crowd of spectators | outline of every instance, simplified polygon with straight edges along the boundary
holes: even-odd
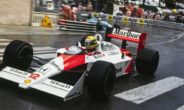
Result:
[[[162,20],[166,21],[175,22],[184,23],[184,14],[182,12],[178,13],[176,13],[172,12],[174,13],[162,12],[162,14],[158,12],[154,12],[148,11],[150,12],[144,12],[144,14],[143,18],[152,19],[158,20]]]
[[[182,12],[177,13],[175,12],[161,12],[147,11],[143,11],[142,15],[141,13],[140,15],[138,12],[139,16],[136,16],[136,12],[132,11],[131,10],[127,8],[122,10],[120,7],[119,10],[116,11],[116,15],[120,15],[130,17],[135,17],[147,19],[151,19],[160,20],[173,22],[184,23],[184,13]]]

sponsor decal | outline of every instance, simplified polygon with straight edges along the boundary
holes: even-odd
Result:
[[[42,67],[37,71],[45,75],[45,73],[49,72],[51,69],[49,67],[45,66]]]
[[[102,54],[98,54],[94,56],[96,59],[101,58],[104,56]]]
[[[116,73],[118,73],[122,71],[122,68],[116,68]]]
[[[26,76],[29,74],[29,73],[22,71],[19,70],[14,68],[12,68],[11,67],[10,72],[14,72],[21,75]]]
[[[110,15],[109,16],[108,20],[111,21],[112,21],[113,17],[114,16]]]
[[[119,52],[115,51],[117,52],[109,52],[108,55],[111,56],[119,54]]]
[[[145,19],[144,22],[148,24],[154,24],[154,21],[148,20]]]
[[[137,23],[138,21],[138,19],[134,18],[129,18],[129,21],[132,23]]]
[[[55,61],[52,61],[50,64],[54,66],[58,71],[61,71],[62,70],[59,66]]]
[[[124,17],[123,22],[126,23],[128,22],[129,18],[128,17]]]
[[[38,74],[33,73],[28,77],[31,78],[35,80],[39,77],[41,76]]]
[[[56,81],[51,80],[50,83],[56,86],[63,88],[70,89],[71,86],[66,84],[61,83]]]
[[[98,13],[94,13],[94,17],[97,17],[98,15]]]
[[[132,38],[139,39],[140,35],[140,34],[131,33],[133,32],[130,30],[126,31],[122,30],[119,31],[119,33],[116,33],[115,28],[113,31],[113,34],[118,34],[118,35]]]
[[[140,19],[139,25],[140,24],[144,24],[144,19]]]
[[[24,79],[24,83],[31,83],[31,80],[29,79],[25,80]]]

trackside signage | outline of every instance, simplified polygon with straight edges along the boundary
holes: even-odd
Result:
[[[131,38],[138,39],[139,39],[139,38],[141,34],[142,33],[133,32],[130,30],[126,31],[128,30],[121,30],[117,33],[116,29],[114,27],[112,34],[116,34],[117,35]]]

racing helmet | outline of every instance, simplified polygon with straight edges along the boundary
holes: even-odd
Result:
[[[87,50],[95,50],[97,46],[97,39],[93,36],[87,36],[85,40],[85,46]]]

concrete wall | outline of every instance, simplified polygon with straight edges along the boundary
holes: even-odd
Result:
[[[31,21],[32,7],[32,0],[0,0],[0,25],[30,25]]]

